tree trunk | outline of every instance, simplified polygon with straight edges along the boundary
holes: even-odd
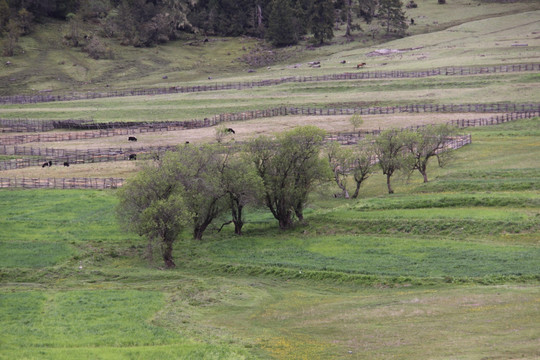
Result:
[[[359,190],[361,185],[361,181],[359,184],[357,181],[357,185],[354,193],[352,197],[352,199],[356,199],[357,198],[359,194]]]
[[[243,207],[237,199],[231,197],[231,208],[232,222],[234,223],[235,229],[235,234],[240,235],[242,235],[242,229],[244,222],[243,224],[242,215]]]
[[[202,238],[204,231],[206,228],[206,226],[195,226],[193,235],[195,240],[202,240]]]
[[[291,214],[292,213],[288,212],[287,213],[282,215],[278,220],[280,229],[285,230],[285,229],[289,229],[291,228],[293,224]]]
[[[393,194],[394,192],[391,186],[391,180],[390,182],[391,176],[392,175],[387,175],[387,185],[389,194]]]
[[[176,267],[176,265],[173,260],[172,254],[173,248],[173,243],[171,242],[169,243],[165,243],[165,245],[163,248],[163,258],[165,265],[166,269],[171,269]]]
[[[423,176],[423,180],[425,184],[426,183],[428,182],[428,179],[426,171],[424,170],[425,171],[420,171]]]
[[[235,234],[240,235],[242,235],[242,231],[243,223],[240,219],[240,221],[234,221],[235,230]]]
[[[347,0],[347,5],[346,9],[347,13],[347,23],[345,36],[350,39],[351,35],[352,15],[352,0]]]

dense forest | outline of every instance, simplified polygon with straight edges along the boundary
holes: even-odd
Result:
[[[69,23],[69,32],[63,35],[67,46],[84,46],[93,58],[108,57],[100,39],[107,38],[118,38],[124,46],[147,47],[177,39],[184,33],[199,34],[203,36],[251,36],[267,40],[271,44],[278,47],[292,45],[303,39],[308,39],[315,44],[321,44],[333,38],[333,29],[337,23],[345,24],[348,36],[354,31],[363,31],[358,25],[352,21],[353,17],[363,18],[368,24],[376,16],[387,33],[402,36],[407,27],[401,0],[46,0],[0,0],[0,31],[4,56],[13,56],[18,38],[32,32],[35,24],[45,22],[50,18],[60,19]],[[85,24],[95,25],[96,32],[89,35],[81,31]]]

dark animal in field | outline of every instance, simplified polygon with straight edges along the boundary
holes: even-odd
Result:
[[[414,20],[412,17],[410,20],[410,24],[413,25],[415,24]]]
[[[137,138],[133,136],[129,136],[128,139],[128,141],[135,141],[136,143],[137,139]]]
[[[70,167],[69,162],[67,162],[67,161],[63,163],[64,168],[65,167],[69,167],[69,165]]]
[[[230,128],[227,128],[226,131],[227,132],[234,134],[235,134],[235,133],[234,129]]]
[[[44,164],[43,162],[42,168],[50,166],[49,163],[50,162],[45,162]]]
[[[343,60],[339,63],[344,64],[346,63],[346,60]]]
[[[137,157],[136,154],[130,154],[129,156],[129,160],[136,160]]]
[[[357,65],[357,69],[364,67],[366,64],[364,61],[363,63],[361,63]]]
[[[52,161],[48,161],[48,165],[50,168],[53,164]]]
[[[416,8],[419,6],[412,0],[406,5],[406,8]]]
[[[185,144],[189,144],[191,142],[187,141],[186,140]]]

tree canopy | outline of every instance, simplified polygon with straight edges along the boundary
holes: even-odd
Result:
[[[262,136],[250,142],[247,148],[258,174],[262,179],[264,190],[264,202],[279,223],[280,228],[285,229],[292,227],[293,223],[293,218],[295,214],[299,221],[303,221],[303,209],[308,199],[308,195],[318,181],[330,179],[328,163],[319,156],[325,131],[312,126],[303,126],[280,135],[275,139]]]

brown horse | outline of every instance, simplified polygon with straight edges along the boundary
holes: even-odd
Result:
[[[364,62],[362,63],[361,63],[357,65],[357,69],[359,69],[365,66],[367,64]]]

